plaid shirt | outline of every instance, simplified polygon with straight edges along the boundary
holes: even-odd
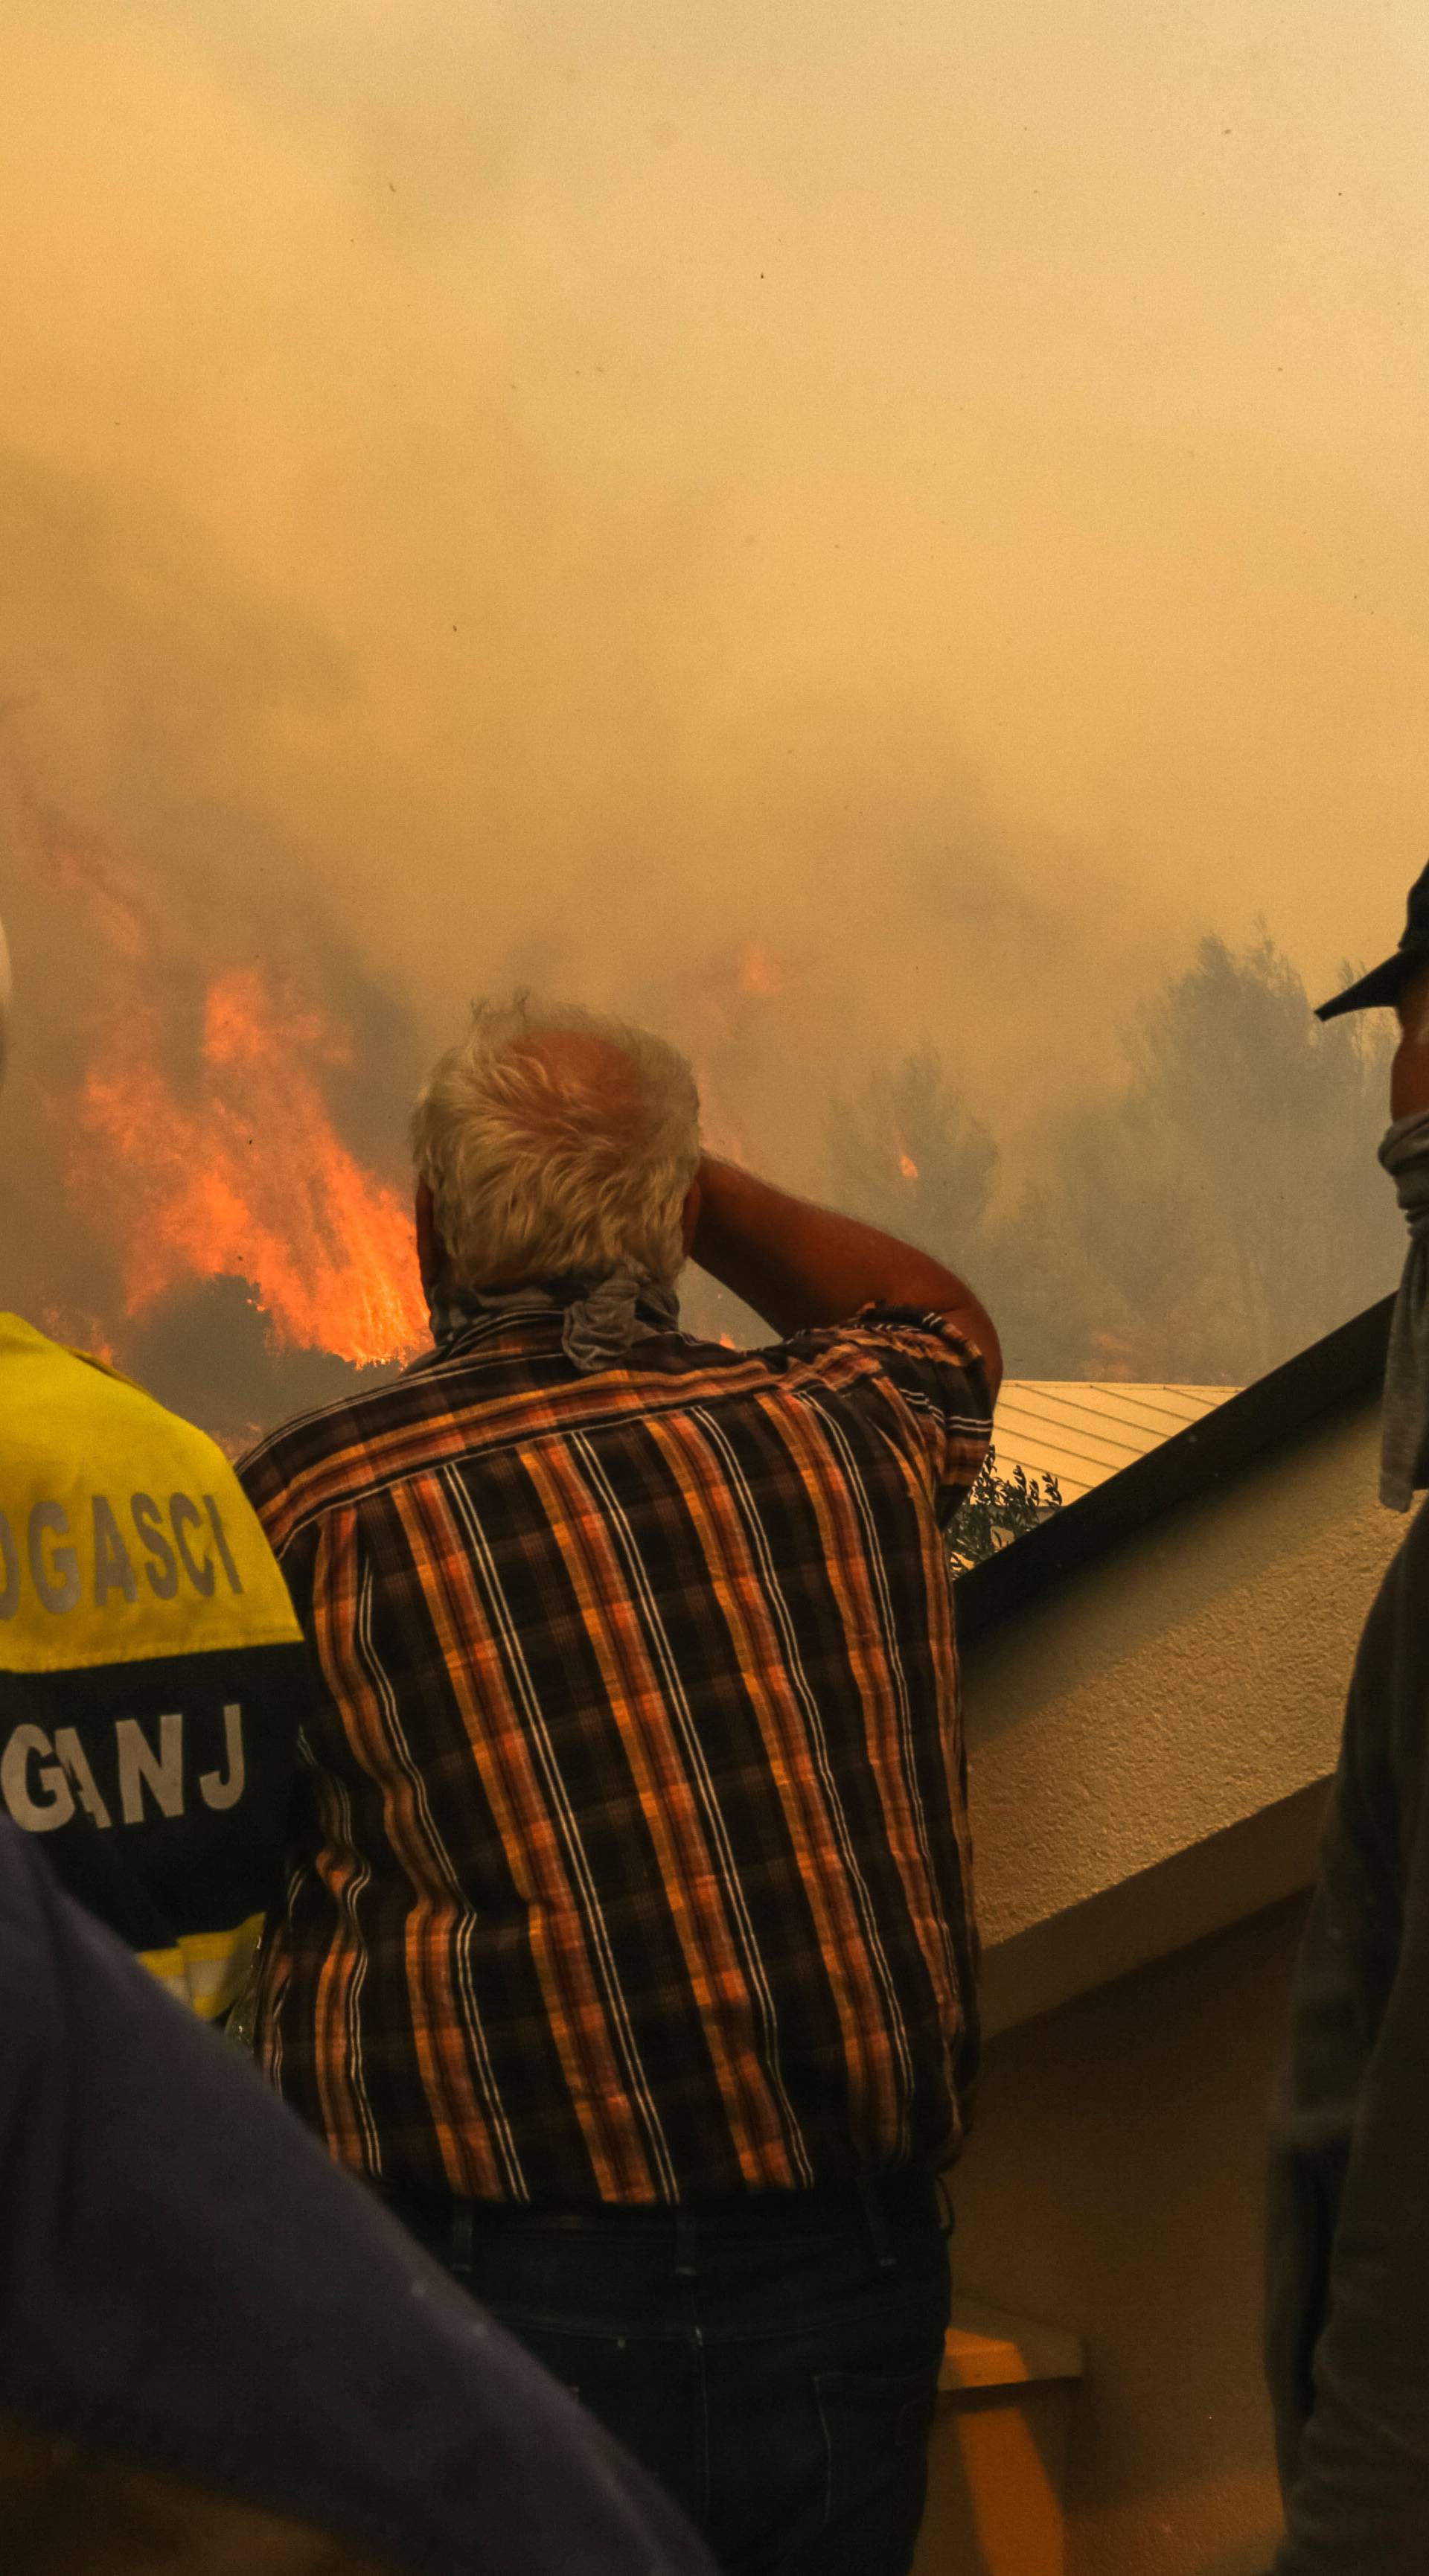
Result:
[[[538,1291],[525,1308],[478,1316],[393,1384],[290,1425],[255,1450],[239,1472],[286,1574],[312,1650],[313,1680],[286,1916],[269,1936],[258,2045],[273,2079],[342,2163],[376,2177],[492,2201],[649,2204],[793,2188],[952,2158],[978,2053],[970,1854],[945,1527],[978,1472],[991,1432],[982,1359],[941,1317],[881,1308],[753,1353],[702,1344],[664,1325],[609,1368],[580,1375],[561,1350],[561,1308]]]

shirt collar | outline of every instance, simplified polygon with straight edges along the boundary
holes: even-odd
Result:
[[[437,1356],[444,1358],[525,1325],[559,1322],[563,1352],[583,1374],[620,1362],[636,1342],[678,1329],[679,1309],[675,1291],[626,1271],[601,1276],[574,1274],[528,1282],[508,1290],[454,1290],[433,1301],[429,1314]]]

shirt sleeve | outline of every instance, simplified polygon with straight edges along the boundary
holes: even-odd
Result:
[[[887,1409],[905,1449],[926,1474],[940,1525],[950,1523],[976,1480],[991,1441],[993,1408],[986,1363],[978,1347],[943,1314],[876,1304],[863,1310],[846,1325],[798,1336],[791,1347],[829,1384],[848,1387],[862,1381]]]
[[[1291,2456],[1286,2540],[1274,2576],[1419,2576],[1429,2520],[1429,1812],[1422,1794],[1429,1679],[1429,1625],[1422,1610],[1429,1527],[1422,1513],[1372,1612],[1353,1681],[1318,1907],[1330,1907],[1349,2000],[1314,2019],[1314,1998],[1301,1987],[1294,2036],[1302,2054],[1301,2164],[1331,2183],[1330,2202],[1307,2244],[1311,2267],[1323,2264],[1322,2321],[1308,2358],[1308,2418]],[[1323,2062],[1319,2084],[1307,2089],[1307,2036]]]

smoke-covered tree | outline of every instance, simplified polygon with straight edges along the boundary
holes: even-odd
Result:
[[[1385,1122],[1391,1025],[1372,1014],[1321,1024],[1312,1014],[1300,975],[1264,933],[1242,953],[1211,937],[1123,1033],[1127,1073],[1119,1093],[1065,1117],[1055,1137],[1043,1214],[1054,1259],[1078,1281],[1090,1324],[1085,1373],[1155,1381],[1246,1383],[1381,1295],[1393,1283],[1403,1238],[1392,1192],[1375,1162],[1374,1145]],[[1035,1250],[1023,1216],[1023,1257]]]
[[[1211,936],[1122,1031],[1123,1077],[1105,1094],[1065,1110],[1050,1123],[1036,1168],[1016,1191],[987,1126],[968,1110],[958,1084],[926,1047],[834,1111],[829,1145],[842,1201],[965,1267],[997,1318],[1011,1375],[1245,1384],[1357,1311],[1394,1283],[1402,1242],[1401,1221],[1373,1150],[1385,1122],[1392,1025],[1378,1013],[1317,1022],[1297,970],[1265,932],[1240,952]]]
[[[852,1100],[837,1100],[829,1114],[827,1142],[837,1205],[947,1261],[966,1276],[996,1318],[1008,1356],[1024,1376],[1078,1377],[1095,1303],[1085,1303],[1060,1268],[1077,1259],[1073,1249],[1056,1244],[1030,1187],[1022,1190],[1012,1222],[995,1212],[1004,1171],[994,1133],[976,1113],[932,1046],[921,1046],[888,1072],[873,1075]],[[1027,1241],[1046,1244],[1041,1260],[1027,1261]]]
[[[926,1043],[891,1070],[872,1076],[853,1098],[835,1102],[828,1123],[828,1147],[838,1204],[944,1258],[970,1280],[995,1315],[1009,1364],[1022,1374],[1056,1377],[1082,1375],[1096,1293],[1078,1277],[1078,1248],[1055,1229],[1041,1189],[1025,1183],[1010,1217],[999,1213],[998,1184],[1006,1178],[997,1144],[986,1122],[969,1108],[960,1086],[946,1074],[940,1056]]]
[[[890,1071],[872,1075],[853,1102],[836,1102],[829,1123],[830,1150],[845,1202],[867,1219],[935,1251],[957,1241],[969,1263],[984,1243],[984,1226],[998,1172],[999,1152],[987,1124],[970,1112],[932,1048],[925,1045]]]

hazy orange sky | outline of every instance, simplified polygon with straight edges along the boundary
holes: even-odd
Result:
[[[1421,0],[947,0],[876,9],[842,0],[609,0],[598,10],[430,0],[23,0],[8,12],[0,153],[7,324],[0,336],[0,687],[16,752],[55,800],[154,874],[195,873],[224,913],[313,886],[439,1038],[468,993],[518,973],[656,1016],[688,1041],[740,942],[781,959],[782,1009],[765,1025],[755,1150],[808,1159],[785,1057],[812,1094],[925,1032],[972,1066],[987,1103],[1095,1061],[1099,1031],[1206,927],[1243,939],[1261,912],[1317,988],[1398,938],[1405,885],[1429,853],[1428,395],[1429,19]]]

